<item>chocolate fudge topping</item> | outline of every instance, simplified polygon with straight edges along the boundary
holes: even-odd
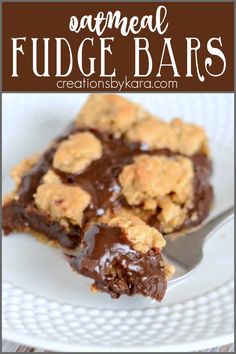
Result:
[[[108,208],[114,209],[121,205],[125,205],[128,209],[130,207],[121,195],[118,180],[118,176],[124,166],[133,162],[134,157],[143,153],[153,155],[175,156],[176,154],[167,149],[163,149],[148,151],[146,146],[138,143],[130,142],[122,138],[116,139],[111,134],[103,133],[93,129],[88,129],[103,143],[103,154],[101,158],[95,161],[83,172],[79,174],[66,173],[58,170],[53,169],[52,162],[58,143],[65,139],[72,133],[84,131],[85,130],[72,127],[67,135],[59,138],[51,148],[44,153],[38,162],[23,178],[18,191],[19,198],[6,204],[3,208],[3,228],[6,234],[16,230],[23,230],[28,227],[38,232],[43,232],[48,238],[57,240],[62,247],[73,249],[79,245],[81,231],[79,226],[70,225],[69,230],[64,227],[56,221],[50,219],[50,217],[42,213],[35,208],[33,196],[42,179],[43,175],[51,168],[58,174],[64,183],[72,185],[79,185],[91,195],[92,201],[84,214],[84,225],[94,217],[103,215]],[[192,160],[195,174],[193,183],[194,187],[194,205],[188,212],[188,216],[182,225],[174,231],[179,231],[200,224],[208,215],[213,198],[213,192],[209,182],[212,169],[212,164],[208,157],[202,154],[189,157]],[[149,220],[149,224],[158,228],[162,231],[155,214]],[[190,217],[195,211],[200,217],[196,220]]]
[[[57,241],[63,248],[70,249],[75,249],[80,242],[81,238],[81,231],[80,227],[75,225],[71,225],[69,231],[64,227],[57,221],[52,220],[52,219],[40,211],[32,205],[25,208],[22,204],[17,201],[13,201],[6,204],[3,209],[3,227],[5,234],[9,234],[15,230],[24,232],[28,229],[40,234],[46,235],[48,239]]]
[[[86,230],[81,246],[81,250],[77,256],[71,258],[70,262],[73,269],[85,276],[94,279],[94,287],[99,290],[109,293],[113,298],[117,298],[123,294],[129,295],[140,294],[147,296],[159,301],[163,298],[167,284],[162,257],[156,250],[152,249],[146,254],[141,253],[134,250],[128,241],[123,231],[118,227],[111,227],[102,223],[98,223],[91,226]]]

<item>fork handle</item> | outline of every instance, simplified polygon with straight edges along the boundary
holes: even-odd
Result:
[[[231,219],[234,213],[234,206],[232,206],[228,208],[223,212],[219,215],[216,215],[213,219],[209,221],[205,227],[205,233],[204,231],[205,238],[204,236],[205,241],[209,237],[211,236],[211,232],[216,230],[229,220]]]

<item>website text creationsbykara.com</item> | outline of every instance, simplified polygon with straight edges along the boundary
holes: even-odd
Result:
[[[79,80],[57,80],[56,85],[57,89],[78,89],[76,90],[85,89],[112,89],[120,91],[124,90],[133,89],[159,89],[163,90],[168,89],[178,89],[178,81],[174,80],[158,80],[154,81],[148,80],[132,80],[125,76],[123,80],[116,80],[111,77],[105,80],[93,80],[85,77]]]

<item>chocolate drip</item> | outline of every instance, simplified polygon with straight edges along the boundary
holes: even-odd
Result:
[[[146,254],[138,252],[134,250],[121,229],[117,227],[111,227],[102,223],[98,223],[93,225],[85,232],[79,256],[71,257],[70,262],[73,269],[85,276],[94,279],[94,286],[99,290],[109,293],[113,298],[117,298],[123,294],[129,295],[140,294],[151,297],[159,301],[163,298],[167,286],[163,263],[161,255],[155,250],[151,250]]]
[[[132,163],[134,156],[143,153],[140,144],[130,143],[122,139],[114,139],[111,135],[103,133],[103,134],[96,131],[92,131],[103,144],[103,156],[99,159],[95,161],[83,172],[79,174],[64,173],[64,172],[58,170],[54,170],[60,177],[64,183],[79,185],[90,194],[92,198],[92,202],[87,212],[87,218],[94,217],[94,216],[103,214],[108,208],[116,204],[118,196],[120,195],[120,187],[118,183],[118,176],[125,165]]]

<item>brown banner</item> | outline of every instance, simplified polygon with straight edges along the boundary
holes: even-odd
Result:
[[[234,20],[234,4],[221,2],[211,3],[172,2],[130,3],[108,2],[86,3],[82,2],[74,3],[67,2],[49,3],[42,2],[18,3],[3,3],[3,91],[146,91],[233,91],[234,85],[234,40],[233,36]]]

